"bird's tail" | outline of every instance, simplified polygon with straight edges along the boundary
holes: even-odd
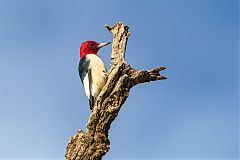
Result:
[[[90,107],[91,111],[92,110],[94,106],[95,100],[94,96],[90,95],[89,101]]]

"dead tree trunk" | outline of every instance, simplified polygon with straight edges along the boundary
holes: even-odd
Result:
[[[83,132],[80,128],[75,136],[71,137],[67,147],[66,155],[65,156],[67,160],[101,160],[104,155],[109,151],[110,147],[110,142],[108,138],[108,131],[112,122],[116,118],[121,107],[127,98],[129,94],[130,89],[137,84],[147,82],[166,79],[166,77],[162,76],[159,72],[165,69],[165,67],[161,67],[148,70],[137,70],[133,68],[125,62],[125,52],[128,38],[130,34],[128,31],[129,27],[121,22],[119,22],[112,27],[106,26],[109,32],[113,33],[112,53],[111,58],[111,67],[108,75],[108,79],[106,84],[102,90],[97,98],[94,108],[91,114],[86,127],[86,132]]]

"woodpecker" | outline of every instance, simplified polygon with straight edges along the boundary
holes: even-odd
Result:
[[[98,43],[94,41],[89,40],[82,43],[80,47],[80,60],[78,69],[80,78],[82,82],[85,92],[85,93],[88,98],[90,106],[90,108],[92,111],[96,98],[105,84],[107,79],[106,76],[106,68],[103,62],[99,56],[97,54],[100,48],[101,48],[111,43],[112,42],[104,43]]]

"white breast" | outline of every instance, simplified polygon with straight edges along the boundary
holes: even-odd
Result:
[[[106,82],[106,68],[103,62],[99,56],[93,54],[90,54],[86,55],[86,58],[90,60],[89,66],[91,70],[92,76],[92,91],[91,95],[95,97],[97,97],[97,96],[105,84]],[[85,84],[84,85],[85,87]]]

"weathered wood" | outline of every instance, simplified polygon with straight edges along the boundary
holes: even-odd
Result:
[[[161,67],[148,70],[137,70],[133,68],[125,62],[125,54],[127,42],[128,38],[130,34],[128,31],[128,26],[120,22],[112,26],[105,26],[113,35],[112,51],[111,62],[111,68],[108,75],[108,79],[106,84],[103,88],[96,100],[94,107],[87,124],[85,133],[80,128],[75,136],[71,137],[67,147],[66,155],[65,156],[67,160],[99,160],[109,151],[110,147],[110,142],[108,137],[108,133],[111,124],[115,118],[116,118],[121,107],[127,98],[129,94],[130,89],[137,84],[147,82],[166,79],[166,77],[162,76],[159,72],[165,69],[165,67]]]
[[[130,32],[128,30],[129,27],[124,24],[125,23],[120,22],[111,27],[107,25],[105,25],[109,32],[113,34],[112,52],[111,57],[111,69],[112,69],[120,62],[124,62],[125,64],[125,54],[128,37],[130,36]]]

